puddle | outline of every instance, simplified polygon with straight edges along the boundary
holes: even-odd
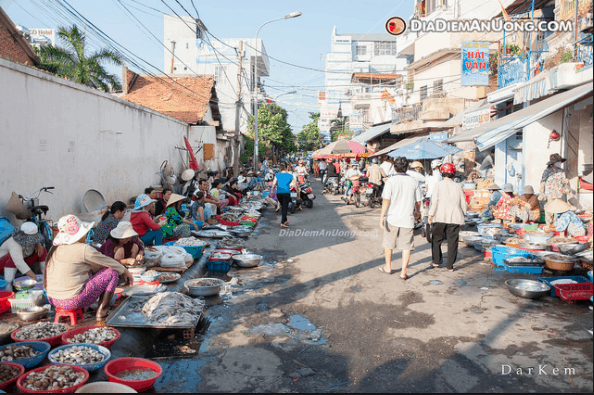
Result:
[[[178,360],[171,363],[159,362],[159,363],[163,369],[163,375],[155,382],[154,389],[156,393],[170,392],[181,393],[195,393],[197,389],[196,386],[203,378],[197,373],[206,363],[206,361],[185,359],[183,360]]]
[[[247,333],[254,334],[259,334],[272,336],[288,334],[290,330],[286,325],[282,324],[268,324],[266,325],[261,325],[252,329]]]
[[[312,331],[316,329],[315,325],[310,322],[310,321],[303,317],[298,315],[293,315],[289,317],[290,319],[287,325],[294,328],[295,329],[305,331]]]

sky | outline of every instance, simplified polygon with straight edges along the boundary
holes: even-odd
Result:
[[[385,33],[385,21],[394,15],[408,18],[412,13],[414,0],[376,0],[369,2],[350,0],[301,0],[296,2],[261,0],[221,0],[215,1],[183,0],[0,0],[0,5],[14,22],[29,28],[53,28],[72,25],[73,21],[62,9],[65,1],[113,39],[139,57],[163,71],[164,48],[134,21],[122,8],[122,3],[154,34],[159,41],[163,41],[163,14],[173,15],[166,5],[174,9],[179,15],[196,17],[196,12],[210,33],[219,39],[255,37],[258,27],[265,22],[281,17],[294,11],[303,12],[301,17],[269,23],[262,28],[259,36],[263,41],[268,55],[299,68],[270,59],[271,67],[270,76],[263,79],[267,93],[272,97],[296,90],[297,94],[285,94],[276,101],[289,112],[288,121],[294,133],[298,133],[304,125],[310,122],[309,112],[319,112],[316,96],[318,90],[324,90],[324,57],[330,50],[330,42],[333,26],[337,27],[337,33]],[[101,42],[92,37],[90,44],[92,49],[97,49]],[[120,68],[107,68],[111,72],[121,76]]]

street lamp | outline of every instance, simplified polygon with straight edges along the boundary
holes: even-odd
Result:
[[[254,171],[258,171],[259,156],[258,143],[258,94],[259,90],[258,85],[258,43],[258,39],[259,33],[262,27],[270,23],[281,20],[295,18],[301,16],[302,14],[299,10],[291,13],[284,16],[284,17],[271,20],[264,23],[259,27],[256,34],[255,43],[256,56],[255,60],[254,83],[254,108],[255,106],[254,116]]]

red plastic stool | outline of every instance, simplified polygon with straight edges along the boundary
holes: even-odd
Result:
[[[79,318],[84,321],[84,317],[83,310],[81,309],[76,310],[64,309],[56,307],[56,311],[55,316],[54,323],[59,323],[61,317],[70,317],[71,326],[75,326],[78,322],[78,318]]]

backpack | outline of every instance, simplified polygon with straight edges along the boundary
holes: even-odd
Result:
[[[13,232],[15,228],[11,223],[9,219],[5,217],[0,217],[0,245],[2,245],[7,239],[11,237]]]

